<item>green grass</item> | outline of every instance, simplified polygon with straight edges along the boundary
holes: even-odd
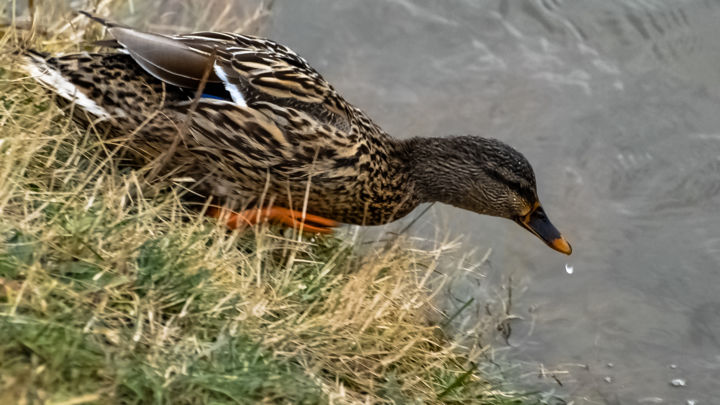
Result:
[[[0,403],[120,403],[124,404],[319,403],[395,403],[506,404],[531,402],[531,398],[503,392],[477,371],[485,350],[477,343],[460,345],[447,338],[440,325],[449,318],[432,303],[439,251],[422,249],[403,238],[360,249],[344,238],[297,236],[292,230],[257,228],[233,233],[182,204],[179,186],[143,182],[143,170],[135,171],[117,165],[115,148],[94,131],[76,126],[52,101],[52,97],[18,69],[18,56],[2,51],[0,61],[0,249]],[[76,50],[76,30],[52,36],[7,28],[0,44],[7,51],[23,41],[41,50]]]

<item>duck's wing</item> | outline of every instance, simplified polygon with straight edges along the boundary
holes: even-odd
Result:
[[[210,72],[206,81],[220,83],[221,81],[212,71],[213,61],[207,53],[201,52],[170,36],[144,32],[106,20],[84,11],[79,12],[83,14],[105,26],[114,40],[99,41],[97,45],[115,47],[128,54],[145,70],[160,80],[176,86],[188,88],[197,88],[208,70]]]
[[[252,98],[264,101],[271,99],[280,105],[286,105],[307,110],[317,119],[331,125],[344,127],[349,126],[349,115],[353,110],[325,79],[301,57],[289,48],[268,39],[231,33],[203,32],[180,35],[165,35],[143,32],[84,13],[104,25],[123,50],[132,56],[141,67],[157,78],[173,85],[193,89],[199,87],[206,76],[206,83],[223,85],[233,101],[240,105],[246,105],[249,91],[253,91]],[[103,45],[113,45],[112,41],[103,41]]]
[[[266,39],[236,34],[227,34],[235,40],[236,46],[227,48],[230,58],[232,69],[242,78],[260,92],[278,98],[288,98],[310,103],[324,103],[337,101],[338,95],[332,86],[313,68],[301,57],[287,47]]]
[[[350,125],[350,117],[356,110],[347,103],[325,79],[300,56],[289,48],[267,39],[239,34],[205,32],[185,35],[179,35],[173,38],[209,55],[214,52],[219,59],[214,71],[225,83],[228,89],[233,85],[248,86],[258,95],[258,99],[264,101],[271,100],[279,105],[303,109],[319,121],[347,130]]]

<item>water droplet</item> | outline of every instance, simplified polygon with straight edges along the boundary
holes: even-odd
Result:
[[[675,364],[670,364],[670,369],[676,369],[677,367],[677,365]]]
[[[613,381],[612,377],[608,376],[607,376],[603,378],[604,381],[609,384],[613,382]]]
[[[566,264],[565,267],[566,272],[569,274],[573,274],[574,272],[574,267],[568,264]]]
[[[608,364],[607,362],[607,366],[608,368],[612,368],[614,367],[614,363],[610,362]]]
[[[686,387],[687,385],[687,383],[685,379],[677,378],[678,379],[674,379],[670,382],[671,386],[676,387]]]
[[[693,399],[688,399],[686,402],[687,405],[696,405],[697,403],[697,401]]]

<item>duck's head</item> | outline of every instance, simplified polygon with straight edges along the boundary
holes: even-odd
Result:
[[[569,255],[572,251],[571,246],[549,220],[537,196],[535,176],[531,165],[521,153],[498,140],[469,136],[440,138],[415,138],[407,141],[410,167],[408,168],[419,199],[425,202],[438,201],[481,214],[509,218],[541,239],[549,246],[558,251]]]

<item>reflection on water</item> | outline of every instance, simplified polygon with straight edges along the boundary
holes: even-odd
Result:
[[[544,206],[555,223],[572,242],[575,252],[569,259],[550,250],[511,222],[473,215],[448,207],[434,207],[427,230],[441,223],[455,234],[466,234],[465,246],[493,247],[492,268],[506,276],[524,280],[525,292],[515,299],[515,311],[526,321],[513,323],[510,356],[544,365],[546,370],[567,370],[570,374],[556,373],[567,393],[579,403],[718,403],[714,393],[720,392],[720,229],[720,34],[720,3],[707,1],[617,0],[613,1],[511,0],[305,0],[301,2],[277,1],[268,35],[298,50],[350,100],[365,110],[390,133],[399,137],[471,133],[500,138],[523,151],[535,167]]]

